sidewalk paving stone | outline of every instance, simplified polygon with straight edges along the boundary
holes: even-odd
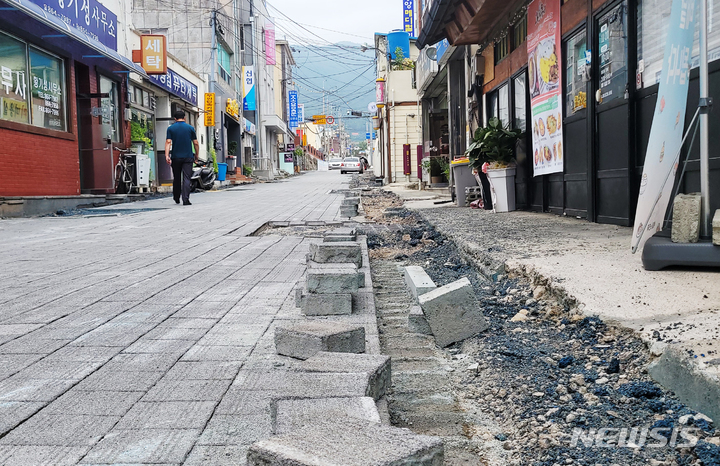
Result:
[[[115,430],[163,429],[203,429],[214,411],[215,401],[174,401],[148,402],[144,400],[136,404],[123,416],[115,426]]]
[[[136,464],[159,463],[182,463],[200,435],[200,429],[141,429],[137,430],[115,430],[105,435],[103,439],[91,449],[79,464]]]

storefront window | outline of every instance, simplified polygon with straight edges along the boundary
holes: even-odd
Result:
[[[155,181],[155,175],[154,171],[155,163],[155,132],[153,115],[134,108],[131,111],[132,116],[130,124],[131,130],[131,143],[136,153],[148,155],[151,159],[151,170],[149,176],[150,181]]]
[[[29,123],[30,119],[28,99],[27,78],[27,66],[26,45],[22,42],[0,33],[0,119],[23,123]]]
[[[510,122],[509,107],[509,87],[506,83],[498,89],[498,104],[499,110],[498,117],[501,121],[504,126],[508,126]]]
[[[64,131],[66,130],[66,110],[65,106],[66,98],[65,94],[63,61],[31,47],[29,53],[31,77],[32,101],[32,123],[37,126]]]
[[[119,123],[119,115],[118,86],[116,82],[103,76],[100,76],[100,93],[109,94],[109,96],[100,99],[102,116],[100,117],[101,121],[102,133],[103,138],[110,136],[113,142],[119,142],[120,138]]]
[[[599,76],[599,84],[603,103],[619,98],[624,98],[627,90],[627,33],[626,8],[623,2],[598,20]]]
[[[488,120],[494,117],[498,117],[499,112],[498,109],[498,91],[494,91],[487,95],[487,116]]]
[[[231,76],[230,72],[231,68],[231,61],[230,54],[227,50],[223,45],[218,43],[217,49],[219,69],[219,73],[222,79],[229,83],[231,80]]]
[[[526,128],[526,97],[527,93],[526,84],[526,76],[524,72],[513,80],[514,96],[514,104],[513,127],[524,132]]]
[[[585,75],[587,42],[586,37],[586,31],[583,30],[565,42],[567,60],[566,58],[567,67],[565,75],[566,83],[566,101],[567,115],[571,115],[577,111],[586,108],[587,103]]]

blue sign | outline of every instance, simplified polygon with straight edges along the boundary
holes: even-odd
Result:
[[[366,132],[366,136],[365,138],[369,140],[370,138],[371,140],[371,134],[370,132]]]
[[[96,0],[30,0],[50,14],[59,18],[67,24],[81,31],[111,49],[117,52],[117,16]]]
[[[443,39],[443,40],[437,43],[435,47],[436,47],[436,61],[440,61],[443,55],[447,50],[449,47],[449,42],[447,39]]]
[[[414,0],[403,0],[403,31],[409,33],[410,37],[416,37],[415,30],[414,5]]]
[[[250,65],[248,66],[243,66],[243,111],[256,111],[255,84],[254,67]]]
[[[166,75],[150,75],[150,80],[155,84],[173,94],[188,102],[194,106],[197,106],[198,102],[198,88],[192,83],[175,72],[168,68]]]
[[[293,90],[288,92],[289,110],[289,120],[288,124],[291,129],[296,129],[299,125],[298,116],[299,118],[298,105],[298,95],[297,91]]]

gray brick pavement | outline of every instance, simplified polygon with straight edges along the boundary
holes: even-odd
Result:
[[[282,375],[291,362],[273,352],[272,333],[275,319],[299,319],[292,292],[304,273],[309,241],[301,237],[247,236],[269,221],[335,221],[342,195],[327,193],[344,187],[337,173],[310,173],[286,182],[255,185],[237,190],[193,195],[193,207],[176,206],[170,198],[134,203],[133,208],[149,210],[138,214],[107,217],[71,217],[1,220],[0,231],[3,253],[0,262],[0,464],[131,464],[242,465],[250,443],[270,433],[270,397],[324,393],[331,386],[346,387],[346,395],[355,395],[356,380],[324,376]]]

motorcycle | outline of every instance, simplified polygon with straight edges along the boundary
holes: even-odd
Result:
[[[212,189],[216,176],[213,165],[212,160],[208,160],[204,161],[200,160],[194,164],[191,179],[191,188],[193,192],[197,189],[208,190]]]

